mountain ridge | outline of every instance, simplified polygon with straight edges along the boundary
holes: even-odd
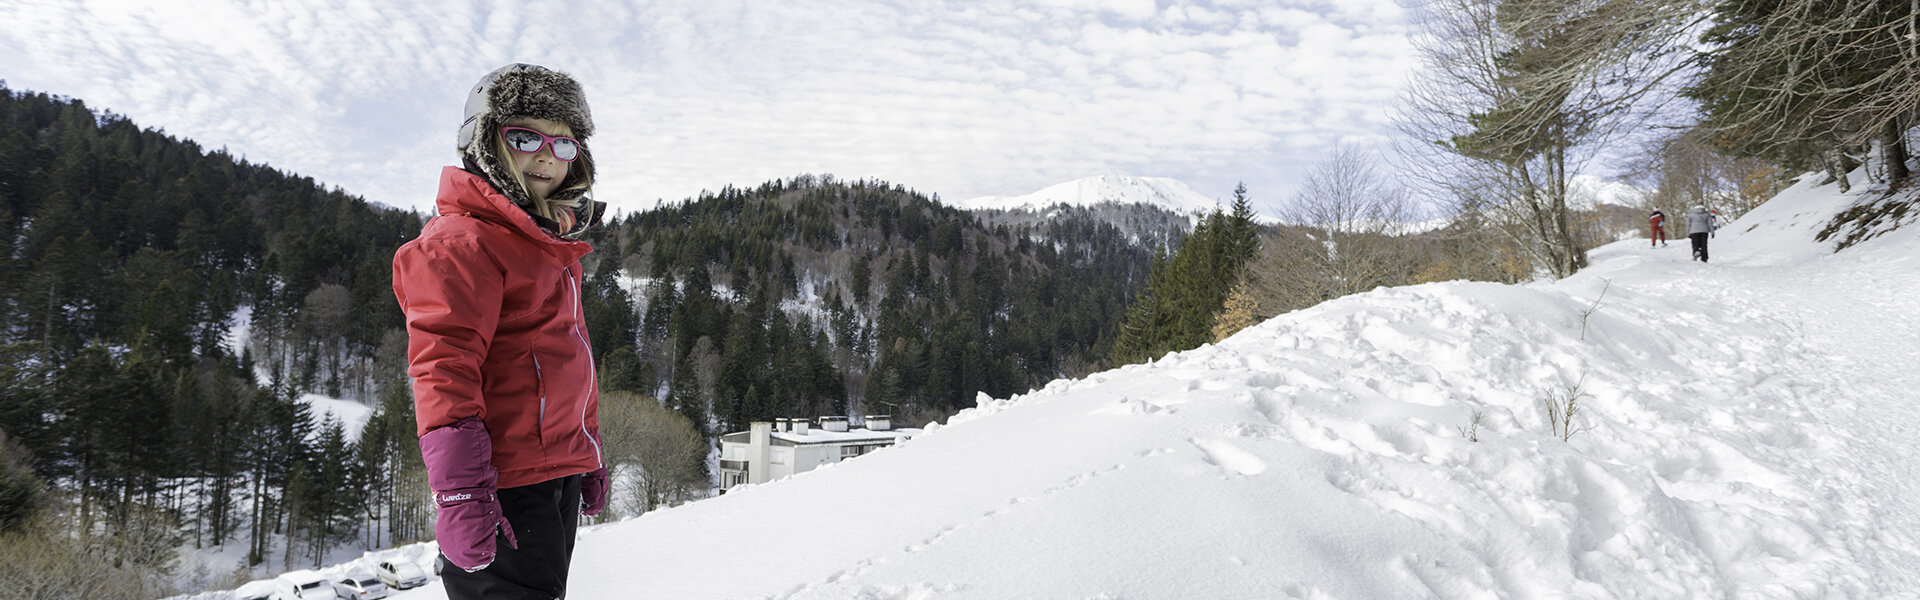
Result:
[[[955,208],[974,211],[1000,210],[1005,211],[1025,210],[1037,212],[1061,204],[1079,207],[1091,207],[1104,203],[1129,204],[1145,204],[1162,208],[1184,215],[1204,214],[1213,210],[1230,210],[1230,205],[1199,193],[1183,182],[1172,178],[1119,175],[1097,175],[1054,184],[1030,193],[1011,196],[982,196],[951,202]]]

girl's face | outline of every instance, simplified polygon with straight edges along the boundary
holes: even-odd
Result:
[[[557,189],[569,172],[571,162],[561,161],[554,157],[552,144],[546,144],[536,153],[507,151],[510,166],[521,174],[525,181],[530,195],[537,201],[545,201],[550,194]],[[523,127],[536,130],[550,136],[572,136],[571,128],[562,122],[526,117],[515,117],[504,122],[502,126]]]

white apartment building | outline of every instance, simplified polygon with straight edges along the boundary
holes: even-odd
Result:
[[[922,432],[918,429],[910,428],[893,429],[887,415],[872,415],[865,418],[865,428],[849,428],[848,418],[843,416],[819,417],[819,427],[814,427],[810,420],[802,418],[782,418],[772,422],[751,422],[749,431],[724,434],[721,439],[720,473],[722,491],[743,483],[762,483],[837,462],[892,445]]]

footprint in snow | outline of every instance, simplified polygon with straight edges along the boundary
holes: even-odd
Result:
[[[1211,440],[1195,439],[1191,442],[1202,450],[1206,462],[1244,476],[1258,475],[1268,469],[1268,463],[1251,453],[1233,444],[1222,440]]]

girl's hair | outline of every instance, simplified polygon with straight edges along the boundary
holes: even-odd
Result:
[[[561,222],[560,215],[563,211],[568,211],[581,205],[581,196],[577,195],[561,194],[562,191],[578,187],[585,187],[585,182],[580,181],[579,171],[572,162],[566,163],[567,167],[566,175],[558,186],[545,198],[537,198],[533,196],[520,170],[512,167],[514,153],[497,130],[488,133],[492,140],[493,153],[513,182],[532,204],[530,208],[535,215],[556,223]],[[561,123],[562,135],[572,135],[572,129]],[[576,161],[588,160],[584,147]],[[553,198],[572,196],[567,200],[558,200]]]

